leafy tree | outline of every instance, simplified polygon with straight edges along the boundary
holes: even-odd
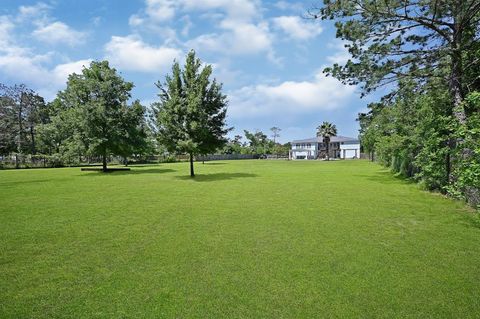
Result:
[[[241,141],[244,138],[240,135],[235,135],[233,139],[229,139],[223,150],[223,153],[228,154],[241,154],[246,153],[245,148]]]
[[[182,70],[178,62],[174,62],[171,75],[167,75],[164,83],[158,82],[160,102],[153,103],[152,107],[156,118],[157,130],[160,143],[164,144],[170,152],[183,153],[189,154],[190,160],[190,176],[195,177],[193,161],[195,155],[211,153],[224,146],[227,140],[225,136],[230,129],[226,127],[227,96],[222,93],[222,85],[215,80],[211,81],[212,67],[208,65],[202,67],[202,63],[195,55],[193,50],[187,54],[185,65]]]
[[[327,160],[330,158],[329,147],[331,137],[336,136],[337,134],[337,129],[335,125],[329,122],[324,121],[321,125],[317,127],[317,136],[323,138],[323,142],[326,146]]]
[[[46,120],[44,112],[45,106],[44,99],[35,92],[24,85],[5,86],[0,84],[0,125],[1,129],[0,140],[0,151],[5,154],[15,151],[21,154],[27,153],[32,154],[36,154],[36,126]]]
[[[86,150],[89,154],[101,156],[102,160],[103,171],[107,172],[107,156],[112,155],[124,155],[131,142],[131,128],[138,126],[139,117],[135,113],[139,110],[127,106],[127,100],[131,97],[130,93],[134,84],[125,81],[114,69],[110,67],[107,61],[97,62],[93,61],[88,68],[84,68],[81,74],[71,74],[68,79],[67,88],[58,95],[59,99],[70,119],[74,118],[76,122],[75,129],[72,135],[78,137],[70,140],[73,144],[69,149],[75,149],[82,140]]]
[[[374,152],[384,164],[405,175],[420,179],[430,188],[448,189],[450,193],[458,192],[466,196],[469,201],[474,202],[480,186],[461,182],[467,167],[462,163],[469,163],[474,170],[479,168],[469,161],[475,161],[475,144],[471,142],[472,131],[477,123],[475,119],[479,112],[474,103],[464,103],[465,97],[480,89],[480,31],[480,2],[476,0],[384,0],[324,0],[324,5],[309,12],[310,17],[335,20],[338,38],[344,40],[352,58],[344,65],[335,64],[323,71],[347,84],[361,85],[364,95],[380,87],[385,87],[391,91],[378,103],[370,104],[370,113],[360,115],[361,137],[363,147],[368,151]]]
[[[16,133],[15,126],[15,112],[13,106],[9,97],[4,95],[0,97],[0,154],[5,155],[15,151],[15,137]]]
[[[249,146],[252,154],[270,154],[272,150],[274,145],[272,140],[268,139],[268,136],[261,131],[257,131],[254,133],[247,131],[249,130],[244,130],[245,136],[246,138],[249,142]]]
[[[125,164],[128,164],[128,157],[133,155],[138,156],[149,154],[153,154],[155,146],[149,126],[147,124],[145,115],[146,111],[145,107],[136,99],[130,107],[125,109],[124,119],[122,122],[123,126],[122,130],[126,133],[123,137],[124,142],[117,145],[116,153],[124,157],[125,160]]]

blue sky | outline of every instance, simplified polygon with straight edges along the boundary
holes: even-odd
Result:
[[[335,39],[335,30],[331,22],[302,19],[308,7],[301,2],[269,0],[143,0],[23,1],[3,0],[0,12],[0,82],[5,84],[24,83],[50,100],[64,87],[68,74],[79,71],[92,60],[108,59],[126,80],[134,82],[133,98],[141,100],[147,106],[156,99],[157,90],[154,84],[168,73],[174,59],[183,60],[186,53],[193,48],[202,60],[214,66],[214,76],[224,84],[224,91],[229,96],[228,125],[236,127],[232,134],[242,133],[243,129],[268,131],[274,125],[282,129],[279,140],[283,142],[314,136],[316,127],[323,121],[331,121],[337,125],[340,135],[356,137],[358,133],[357,112],[364,111],[371,98],[361,99],[358,88],[343,85],[336,80],[322,74],[322,68],[335,62],[345,62],[348,56],[341,41]]]

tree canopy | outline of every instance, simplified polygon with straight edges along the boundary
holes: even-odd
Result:
[[[139,134],[143,134],[141,129],[144,118],[144,108],[136,101],[133,106],[127,106],[127,101],[131,97],[130,93],[133,87],[133,83],[127,82],[119,75],[115,69],[110,67],[107,61],[97,62],[93,61],[88,68],[84,68],[81,74],[70,74],[67,84],[67,88],[58,95],[60,105],[65,113],[73,122],[69,121],[75,131],[73,135],[78,137],[74,142],[81,143],[87,152],[102,157],[103,170],[107,171],[107,155],[125,155],[133,151]]]
[[[352,58],[344,65],[335,64],[325,71],[348,84],[360,84],[366,94],[379,87],[397,83],[403,79],[413,80],[422,85],[429,79],[440,78],[449,83],[449,89],[453,103],[450,111],[455,113],[457,119],[462,122],[466,116],[461,103],[467,91],[480,84],[479,79],[467,70],[480,67],[480,62],[474,52],[478,52],[479,46],[478,24],[480,17],[480,3],[476,0],[390,0],[380,1],[358,0],[325,0],[322,7],[312,9],[309,13],[310,17],[335,20],[337,31],[337,37],[345,41]]]
[[[160,101],[152,104],[155,116],[157,130],[160,142],[165,145],[170,152],[179,153],[187,153],[190,157],[190,176],[195,177],[193,161],[195,155],[212,153],[217,149],[223,147],[227,141],[225,136],[229,130],[226,126],[227,96],[222,93],[222,85],[214,79],[210,80],[213,68],[209,65],[203,65],[200,59],[196,58],[194,51],[190,51],[187,55],[183,69],[178,62],[174,62],[171,74],[167,75],[164,83],[158,81],[157,86],[160,91],[159,95]]]

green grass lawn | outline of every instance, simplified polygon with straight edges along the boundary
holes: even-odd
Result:
[[[380,166],[364,161],[338,161],[332,162],[251,160],[201,163],[196,164],[196,179],[188,178],[188,163],[133,167],[132,171],[111,173],[83,172],[78,168],[0,171],[0,318],[322,318],[480,318],[480,219],[461,203],[419,190],[417,186],[394,177]]]

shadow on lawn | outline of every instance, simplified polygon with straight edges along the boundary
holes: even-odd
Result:
[[[379,171],[372,175],[373,174],[363,175],[354,175],[354,177],[359,177],[370,181],[382,183],[380,184],[411,184],[416,183],[411,179],[409,179],[397,174],[393,174],[392,172],[388,171]]]
[[[174,172],[176,171],[172,169],[162,168],[140,169],[138,169],[132,168],[131,170],[127,171],[112,171],[105,173],[101,171],[86,172],[88,173],[81,176],[97,176],[101,175],[110,176],[129,175],[150,174],[158,174]]]
[[[186,180],[191,180],[197,182],[208,182],[224,180],[228,180],[240,178],[247,178],[256,177],[259,175],[248,173],[214,173],[212,174],[199,174],[194,176],[196,177],[193,178],[189,176],[176,176],[177,179]]]

